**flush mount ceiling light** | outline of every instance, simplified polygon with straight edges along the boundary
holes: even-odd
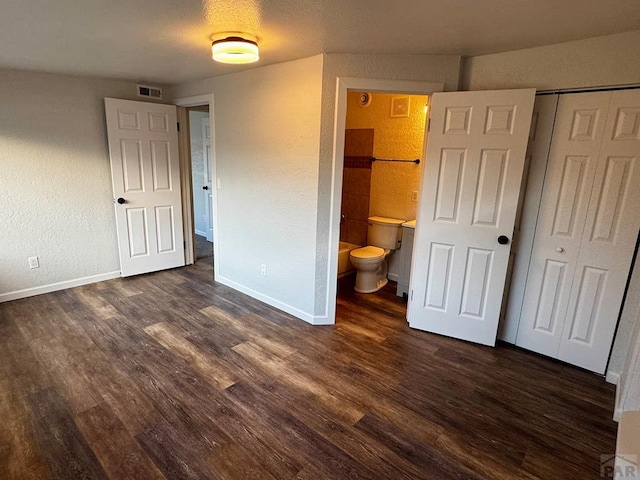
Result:
[[[212,56],[215,61],[230,64],[239,64],[252,63],[259,60],[259,50],[256,38],[248,34],[231,32],[223,34],[216,35],[212,43]]]

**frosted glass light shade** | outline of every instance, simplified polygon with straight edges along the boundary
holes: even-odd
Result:
[[[230,64],[237,64],[252,63],[259,60],[259,50],[257,42],[236,36],[232,36],[217,40],[212,43],[212,56],[215,61]]]

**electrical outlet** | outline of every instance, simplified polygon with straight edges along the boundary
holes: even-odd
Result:
[[[37,256],[33,257],[28,257],[28,262],[30,270],[31,269],[39,268],[39,261]]]
[[[418,196],[419,192],[417,191],[412,191],[412,195],[411,197],[413,202],[417,202],[418,200]]]
[[[267,268],[266,264],[262,264],[261,267],[261,275],[266,276],[267,274]]]

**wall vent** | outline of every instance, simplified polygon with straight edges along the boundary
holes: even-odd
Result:
[[[162,88],[137,84],[137,95],[140,97],[150,98],[157,99],[162,99]]]

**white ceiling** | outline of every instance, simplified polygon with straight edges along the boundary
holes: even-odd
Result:
[[[205,0],[205,4],[196,0],[4,0],[0,12],[0,67],[111,77],[170,84],[200,79],[248,68],[215,64],[210,57],[210,36],[218,31],[243,30],[258,36],[262,57],[258,65],[266,65],[322,53],[369,53],[456,54],[467,56],[506,51],[640,29],[640,0],[212,0]]]

